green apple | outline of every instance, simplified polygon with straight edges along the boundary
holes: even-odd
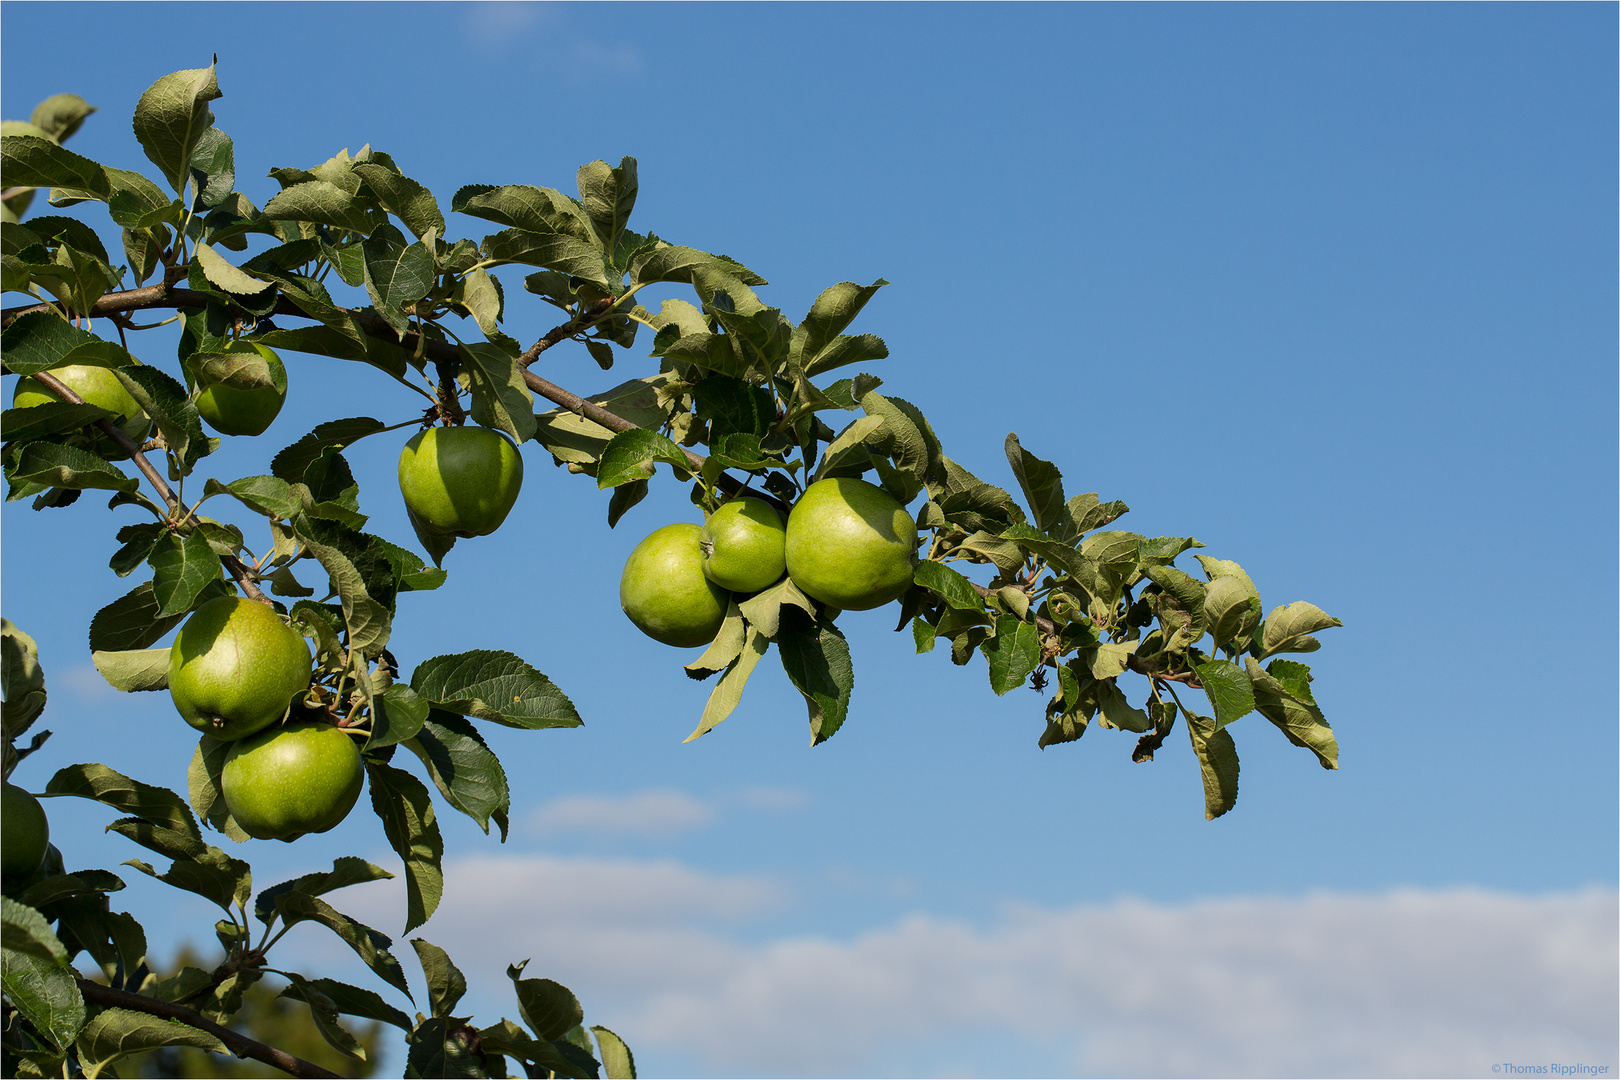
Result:
[[[506,518],[519,495],[523,473],[522,458],[517,448],[506,435],[486,427],[428,427],[411,438],[402,450],[398,465],[399,484],[407,508],[416,521],[427,530],[466,538],[492,534]]]
[[[693,647],[710,642],[724,620],[730,595],[704,575],[699,544],[700,527],[692,523],[675,523],[653,531],[635,547],[626,562],[620,581],[620,605],[632,622],[651,638],[675,647]]]
[[[785,558],[787,573],[804,593],[836,609],[865,610],[883,605],[901,596],[912,584],[917,534],[913,520],[905,508],[882,488],[855,478],[830,478],[811,484],[796,503],[786,525]]]
[[[354,739],[330,723],[302,721],[274,727],[233,743],[221,768],[221,790],[232,818],[252,837],[290,841],[308,832],[326,832],[343,820],[356,803],[363,785],[364,767]]]
[[[32,874],[41,867],[49,846],[49,827],[46,815],[38,799],[22,788],[7,781],[0,790],[0,872],[6,877],[25,877]]]
[[[264,432],[278,415],[285,401],[287,390],[285,367],[277,354],[266,346],[246,341],[235,341],[217,353],[199,354],[187,362],[187,371],[196,386],[195,404],[203,420],[221,434],[255,436]]]
[[[174,704],[189,725],[220,740],[242,739],[281,719],[294,698],[309,687],[313,662],[307,643],[271,606],[233,596],[211,600],[195,610],[178,633],[169,653],[169,687]]]
[[[46,371],[89,404],[97,406],[114,414],[111,422],[138,444],[145,441],[151,422],[112,369],[88,365],[67,365]],[[61,400],[33,376],[20,378],[14,389],[13,408],[26,408]],[[103,432],[91,426],[92,448],[101,456],[110,460],[120,460],[130,456]]]
[[[785,525],[781,516],[769,503],[757,498],[741,497],[726,502],[709,516],[699,535],[703,571],[709,579],[723,588],[738,593],[754,593],[780,581],[785,569]]]

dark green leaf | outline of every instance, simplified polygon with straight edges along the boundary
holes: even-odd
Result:
[[[100,763],[69,765],[56,773],[46,787],[46,794],[54,796],[75,796],[94,800],[113,807],[124,813],[140,817],[175,829],[200,840],[201,834],[191,813],[183,800],[169,789],[142,784]]]
[[[8,620],[0,619],[0,689],[5,697],[0,712],[6,734],[13,739],[19,738],[42,712],[47,700],[43,671],[38,661],[38,651],[35,641]]]
[[[447,1080],[468,1080],[486,1075],[468,1043],[466,1030],[458,1025],[452,1028],[453,1018],[432,1017],[417,1026],[408,1037],[408,1050],[405,1075],[409,1077],[429,1077]]]
[[[340,1024],[337,1005],[332,999],[299,974],[283,971],[277,971],[288,979],[292,985],[280,996],[302,1001],[309,1007],[312,1021],[320,1034],[330,1046],[346,1056],[358,1060],[366,1060],[366,1053],[351,1033]]]
[[[784,608],[782,624],[776,642],[781,663],[790,680],[805,699],[808,709],[813,746],[834,735],[846,718],[853,685],[853,669],[848,645],[840,630],[830,622],[816,622],[793,609]]]
[[[499,826],[503,842],[506,836],[510,800],[507,779],[499,761],[472,725],[460,715],[440,710],[433,710],[415,736],[403,744],[421,759],[434,783],[450,804],[476,821],[487,835],[491,816]]]
[[[1215,711],[1216,728],[1222,728],[1255,709],[1255,698],[1249,676],[1238,665],[1223,659],[1216,659],[1193,666]]]
[[[603,161],[595,161],[580,167],[576,178],[582,205],[592,224],[595,233],[604,251],[613,252],[617,248],[620,234],[624,230],[635,203],[638,189],[636,160],[626,156],[616,168],[610,167]]]
[[[132,492],[138,489],[139,482],[95,454],[81,448],[46,442],[33,442],[24,446],[8,476],[14,484],[31,483],[74,490],[91,489]]]
[[[420,664],[413,673],[410,684],[419,697],[445,710],[519,728],[574,727],[582,723],[571,701],[546,677],[517,656],[505,651],[478,650],[435,657]]]
[[[374,700],[379,710],[373,719],[372,733],[366,744],[367,751],[397,744],[415,736],[429,716],[431,708],[428,702],[422,700],[408,684],[393,682]]]
[[[479,425],[504,432],[519,444],[533,437],[536,429],[533,394],[524,382],[523,371],[511,356],[497,346],[485,342],[460,345],[459,351],[463,362],[462,370],[468,381],[471,394],[470,415]]]
[[[160,537],[154,545],[149,561],[154,570],[153,585],[158,617],[182,615],[193,610],[202,591],[209,585],[222,577],[222,566],[219,558],[199,529],[183,537],[170,533]]]
[[[332,1002],[338,1012],[391,1024],[407,1032],[412,1030],[412,1020],[402,1011],[390,1005],[374,991],[349,985],[326,978],[304,980],[304,984],[322,994]],[[302,1001],[297,987],[287,987],[280,996]]]
[[[341,449],[367,436],[384,430],[387,426],[380,421],[369,417],[357,417],[321,423],[311,432],[276,454],[271,464],[272,474],[290,484],[305,482],[307,469],[330,447]]]
[[[550,979],[521,978],[523,965],[510,965],[507,973],[513,981],[523,1020],[538,1037],[545,1040],[557,1040],[583,1021],[583,1011],[577,998],[568,988]]]
[[[984,601],[967,578],[944,564],[925,560],[917,565],[914,574],[914,583],[932,591],[952,607],[964,610],[981,610],[984,606]]]
[[[602,254],[593,244],[571,236],[556,234],[540,234],[510,229],[484,237],[482,249],[486,257],[504,262],[513,262],[542,267],[570,276],[581,278],[608,289],[614,287],[604,267]]]
[[[290,892],[278,898],[277,907],[289,926],[302,921],[314,921],[329,928],[345,942],[375,974],[410,997],[408,985],[399,961],[389,952],[390,938],[338,911],[323,900],[304,893]],[[373,774],[373,791],[375,796],[375,778]]]
[[[223,796],[221,774],[224,762],[233,744],[203,734],[188,766],[188,793],[190,805],[201,820],[238,843],[247,841],[250,837],[232,817]]]
[[[354,173],[361,178],[383,208],[393,213],[420,239],[431,229],[442,235],[445,227],[445,220],[436,200],[430,191],[415,181],[383,165],[373,162],[365,162],[354,165]]]
[[[342,856],[334,860],[333,868],[329,871],[308,874],[270,887],[260,892],[255,900],[254,912],[257,918],[268,926],[277,913],[279,898],[294,892],[309,897],[319,896],[348,886],[393,878],[393,874],[375,865],[353,856]]]
[[[1022,685],[1039,664],[1040,652],[1040,636],[1036,626],[1011,614],[1002,614],[996,617],[996,635],[984,641],[981,647],[988,661],[991,688],[999,696]]]
[[[692,467],[681,448],[667,437],[655,431],[639,428],[619,433],[612,438],[602,452],[597,468],[598,490],[651,478],[657,462],[663,462],[675,469],[678,477],[690,475]]]
[[[31,113],[29,122],[57,142],[65,141],[78,131],[86,117],[99,110],[75,94],[64,93],[54,95],[39,103]]]
[[[99,419],[114,419],[116,414],[90,404],[72,404],[56,400],[29,407],[6,410],[0,414],[0,428],[6,440],[18,442],[27,441],[62,432],[74,431],[95,423]]]
[[[414,938],[411,943],[417,954],[425,975],[432,1015],[436,1017],[449,1017],[467,990],[466,979],[444,950],[421,938]]]
[[[424,923],[438,906],[443,887],[441,864],[443,844],[427,789],[412,775],[375,761],[368,761],[366,766],[370,781],[372,805],[382,822],[389,843],[404,862],[408,896],[406,932]]]
[[[123,651],[146,648],[156,643],[183,620],[186,613],[159,617],[159,606],[151,582],[145,582],[124,596],[98,611],[90,625],[89,644],[92,651]],[[229,595],[231,591],[221,582],[207,588],[197,599],[200,604],[217,596]]]
[[[15,950],[7,946],[0,972],[7,1000],[29,1020],[37,1031],[60,1050],[69,1047],[86,1021],[86,1008],[72,969],[62,963]]]
[[[1003,449],[1024,494],[1035,526],[1060,541],[1073,541],[1079,534],[1064,501],[1061,472],[1051,463],[1039,458],[1023,449],[1016,434],[1008,434]]]
[[[291,185],[272,197],[260,215],[266,221],[300,221],[326,225],[333,228],[365,233],[370,231],[371,220],[366,211],[365,204],[343,188],[324,180],[311,180]]]

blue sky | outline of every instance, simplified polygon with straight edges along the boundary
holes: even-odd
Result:
[[[1344,620],[1310,662],[1344,759],[1328,774],[1255,714],[1233,728],[1244,770],[1237,809],[1206,824],[1195,760],[1178,737],[1148,766],[1130,763],[1131,737],[1099,730],[1073,745],[1037,750],[1043,701],[1027,690],[991,695],[982,667],[914,653],[886,611],[845,615],[858,680],[849,723],[811,751],[801,702],[770,660],[722,727],[684,747],[708,690],[681,674],[688,657],[640,637],[613,603],[621,562],[644,533],[694,511],[672,484],[607,530],[604,496],[529,446],[524,497],[500,533],[450,553],[446,589],[405,598],[393,645],[404,664],[470,648],[511,648],[557,680],[587,720],[581,731],[491,734],[514,784],[513,837],[505,846],[446,816],[451,896],[421,933],[464,961],[481,1021],[515,1012],[500,970],[523,955],[579,991],[590,1017],[626,1035],[649,1074],[1478,1074],[1497,1061],[1616,1060],[1614,933],[1616,857],[1616,9],[1611,5],[1277,6],[229,5],[6,3],[0,109],[22,119],[40,97],[71,90],[101,107],[69,145],[103,163],[147,168],[128,126],[136,97],[159,75],[219,59],[218,124],[235,139],[239,189],[263,205],[271,166],[309,166],[369,142],[447,201],[465,183],[537,183],[570,191],[580,163],[635,155],[642,185],[633,226],[740,259],[772,281],[760,294],[796,319],[829,283],[889,279],[855,327],[885,337],[892,356],[871,369],[925,411],[951,455],[990,481],[1014,486],[1000,447],[1009,430],[1064,471],[1068,490],[1127,500],[1126,529],[1194,536],[1253,575],[1267,608],[1304,598]],[[83,638],[91,614],[129,587],[104,567],[116,544],[95,499],[59,512],[4,507],[4,613],[38,639],[52,690],[52,742],[17,778],[37,790],[58,766],[94,758],[182,791],[192,741],[162,696],[113,694],[90,669]],[[364,412],[398,421],[416,406],[402,390],[336,363],[286,353],[293,396],[266,438],[219,455],[216,476],[250,475],[319,420]],[[264,885],[351,853],[391,861],[376,819],[359,814],[330,835],[246,852]],[[350,453],[376,532],[410,539],[391,479],[398,447],[383,435]],[[112,866],[136,853],[96,832],[110,815],[55,799],[49,807],[70,866]],[[212,917],[131,879],[127,904],[164,944],[207,935]],[[540,373],[582,393],[655,370],[639,348],[604,375],[584,353],[555,349]],[[377,886],[334,899],[398,936],[401,897]],[[509,272],[507,331],[527,343],[552,325]],[[327,971],[329,944],[313,929],[286,944]],[[1278,1036],[1328,1018],[1344,1044]],[[483,236],[481,223],[452,215],[451,235]],[[1403,1009],[1385,991],[1433,985]],[[174,367],[168,340],[137,355]]]

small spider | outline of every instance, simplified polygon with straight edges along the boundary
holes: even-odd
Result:
[[[1044,667],[1040,667],[1031,673],[1030,680],[1030,688],[1043,695],[1048,683],[1048,677]]]

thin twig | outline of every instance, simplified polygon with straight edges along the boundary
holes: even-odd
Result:
[[[143,995],[120,990],[81,978],[76,980],[82,994],[86,1000],[103,1006],[124,1008],[167,1019],[175,1020],[215,1036],[240,1058],[250,1058],[269,1065],[297,1078],[342,1078],[339,1074],[270,1046],[210,1021],[192,1009],[162,1001]]]
[[[141,446],[108,419],[100,419],[95,424],[124,451],[171,509],[182,509],[179,498],[144,453]],[[232,554],[221,555],[223,564],[250,598],[261,603],[270,604],[270,600],[258,587],[246,566]],[[41,371],[32,376],[43,386],[60,399],[71,404],[85,404],[84,400],[47,371]],[[186,508],[186,517],[182,523],[194,527],[201,524],[194,512]]]

